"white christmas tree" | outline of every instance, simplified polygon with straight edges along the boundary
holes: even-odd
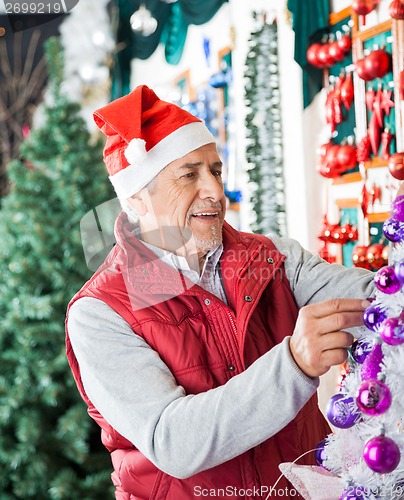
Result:
[[[375,276],[376,293],[373,301],[364,314],[365,329],[362,336],[353,344],[347,366],[347,373],[341,383],[340,392],[331,398],[327,408],[327,416],[336,431],[319,444],[316,456],[318,464],[343,479],[344,489],[339,500],[356,499],[378,500],[382,498],[390,500],[404,498],[404,274],[404,196],[400,196],[393,202],[392,217],[385,222],[383,229],[385,236],[392,242],[388,266],[379,270]]]

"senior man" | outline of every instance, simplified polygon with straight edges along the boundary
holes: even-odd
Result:
[[[67,316],[67,355],[79,390],[92,416],[102,428],[102,441],[111,453],[116,499],[153,499],[184,500],[202,496],[217,496],[248,499],[298,496],[279,472],[278,463],[299,459],[300,464],[314,463],[311,451],[330,431],[317,405],[318,377],[345,360],[353,338],[345,329],[361,325],[363,312],[372,289],[372,272],[329,264],[302,248],[296,241],[238,232],[224,221],[226,205],[222,180],[222,166],[213,137],[200,120],[174,104],[162,101],[147,86],[142,86],[94,113],[96,124],[107,135],[104,158],[111,180],[123,207],[115,226],[116,245],[96,273],[72,299]]]

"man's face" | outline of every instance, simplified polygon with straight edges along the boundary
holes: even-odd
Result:
[[[162,238],[163,242],[150,241],[148,242],[175,252],[180,248],[179,241],[183,243],[190,242],[193,249],[188,245],[187,252],[192,253],[196,252],[200,258],[210,250],[218,247],[222,241],[222,228],[226,205],[222,180],[222,164],[214,144],[208,144],[197,149],[183,157],[171,163],[159,173],[152,185],[152,189],[147,192],[140,193],[144,209],[138,211],[142,234],[146,242],[149,235],[157,234],[155,230],[163,228],[174,233]]]

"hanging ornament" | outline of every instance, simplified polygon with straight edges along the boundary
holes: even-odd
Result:
[[[365,67],[365,59],[360,59],[355,62],[355,70],[359,77],[365,81],[369,81],[373,79],[372,78],[368,73]]]
[[[381,132],[380,127],[377,120],[376,113],[374,112],[371,117],[368,130],[368,134],[370,141],[371,149],[374,156],[377,157],[381,139]]]
[[[372,206],[373,207],[378,200],[381,201],[381,189],[379,186],[378,187],[374,181],[373,183],[370,190],[370,202]]]
[[[380,331],[380,335],[383,341],[389,345],[395,346],[400,345],[404,343],[404,323],[398,318],[388,318],[382,323]]]
[[[392,59],[391,54],[382,48],[371,51],[364,59],[364,68],[365,72],[369,75],[370,79],[381,78],[391,71],[392,65]]]
[[[362,364],[365,360],[368,355],[372,351],[373,347],[371,343],[368,342],[364,339],[358,339],[352,344],[351,349],[351,355],[354,360],[359,364]]]
[[[362,23],[365,24],[367,19],[364,17],[374,10],[379,3],[380,0],[354,0],[352,4],[352,8],[356,14],[360,15],[362,20]]]
[[[384,110],[382,105],[383,103],[383,93],[381,84],[380,84],[376,93],[374,102],[373,107],[374,114],[376,117],[377,124],[381,129],[383,126],[384,114]]]
[[[384,246],[382,254],[382,257],[384,261],[384,265],[387,265],[389,258],[389,246],[388,244]]]
[[[404,284],[404,261],[398,261],[395,265],[394,270],[395,268],[395,273],[398,279],[403,286]]]
[[[332,396],[328,403],[326,413],[328,419],[333,426],[340,428],[349,428],[356,424],[361,415],[356,406],[354,400],[350,397],[339,393],[333,396]]]
[[[360,205],[364,218],[366,218],[368,213],[369,197],[369,193],[366,187],[366,184],[364,183],[359,197],[359,201]]]
[[[367,261],[366,257],[367,253],[367,249],[368,247],[364,245],[357,245],[353,248],[352,255],[352,261],[355,267],[370,269],[370,267]]]
[[[331,67],[334,63],[335,62],[329,52],[329,44],[327,43],[322,43],[324,44],[320,44],[320,46],[317,51],[317,60],[321,63],[323,68]]]
[[[351,144],[341,144],[338,149],[336,155],[336,160],[339,165],[339,170],[341,173],[354,168],[357,162],[356,157],[356,147]]]
[[[394,243],[404,240],[404,223],[397,220],[392,217],[388,219],[383,223],[383,233],[386,238],[390,241]]]
[[[397,444],[391,439],[382,434],[373,438],[372,438],[366,442],[363,452],[363,458],[370,469],[380,474],[384,474],[389,473],[396,469],[400,461],[400,450]]]
[[[393,0],[390,5],[389,8],[389,13],[392,18],[398,20],[404,20],[404,2],[401,0]]]
[[[333,62],[340,62],[345,58],[346,54],[346,52],[341,46],[338,42],[338,40],[334,41],[329,42],[328,53],[331,59],[332,58]]]
[[[142,35],[146,37],[151,35],[156,31],[158,23],[156,19],[153,17],[151,12],[147,9],[145,3],[141,3],[138,10],[134,12],[130,18],[130,24],[133,31]]]
[[[360,411],[368,415],[375,416],[385,413],[391,405],[392,399],[391,392],[385,383],[375,379],[373,380],[366,380],[362,382],[358,389],[356,397],[356,404]]]
[[[381,324],[386,318],[386,314],[379,306],[371,304],[364,312],[364,324],[372,331],[376,332]],[[371,378],[370,376],[365,378]]]
[[[386,266],[379,270],[375,276],[374,281],[376,288],[386,294],[390,295],[398,292],[401,288],[401,284],[396,275],[394,267],[390,266]]]
[[[373,107],[376,93],[372,86],[370,87],[366,90],[365,95],[365,100],[367,109],[371,112],[373,111]]]
[[[319,442],[316,447],[314,454],[315,456],[315,460],[318,466],[320,466],[326,468],[324,465],[324,462],[327,456],[326,450],[325,452],[327,442],[327,438]]]
[[[323,64],[318,58],[318,52],[321,47],[321,43],[314,43],[309,46],[306,53],[306,57],[308,62],[312,65],[318,68],[323,68]]]
[[[388,168],[391,175],[395,178],[399,180],[404,180],[404,154],[403,152],[399,152],[393,154],[389,156],[388,161]]]
[[[365,135],[357,145],[357,159],[358,163],[364,163],[369,160],[370,156],[370,152],[371,148],[369,136]]]
[[[404,222],[404,195],[401,195],[396,198],[395,199],[392,204],[392,217],[397,220],[401,222]]]
[[[381,370],[381,364],[383,356],[381,345],[378,343],[373,346],[372,350],[366,358],[361,367],[361,379],[364,380],[377,379],[378,374]],[[386,318],[386,314],[384,313],[378,316],[375,320],[377,323],[377,329]],[[365,325],[369,327],[367,321],[364,316],[364,321]],[[375,331],[374,327],[369,329]]]
[[[352,72],[348,72],[346,75],[345,80],[342,85],[341,88],[341,100],[346,110],[349,110],[352,104],[354,97],[354,89],[352,76]]]
[[[381,135],[381,143],[382,147],[381,152],[381,157],[384,159],[388,159],[390,155],[390,148],[391,142],[394,136],[390,133],[389,128],[385,128],[385,129]]]
[[[381,106],[387,116],[391,115],[390,114],[390,109],[395,107],[394,106],[394,101],[391,99],[392,95],[392,90],[386,89],[383,90],[382,101]]]
[[[382,256],[383,249],[383,245],[379,243],[376,243],[369,246],[367,252],[367,260],[370,266],[372,271],[380,269],[383,266],[384,262]]]
[[[340,48],[347,54],[351,49],[352,43],[350,34],[348,33],[342,35],[341,32],[337,32],[336,36],[337,38],[337,43]]]

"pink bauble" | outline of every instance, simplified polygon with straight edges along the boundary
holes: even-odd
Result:
[[[392,399],[391,393],[387,385],[376,379],[363,381],[357,391],[356,400],[356,405],[365,414],[374,416],[385,413],[391,405]]]
[[[372,438],[366,442],[363,452],[363,458],[369,468],[375,472],[382,474],[389,473],[396,469],[400,461],[400,450],[397,444],[391,439],[383,435],[379,435],[378,437]]]

